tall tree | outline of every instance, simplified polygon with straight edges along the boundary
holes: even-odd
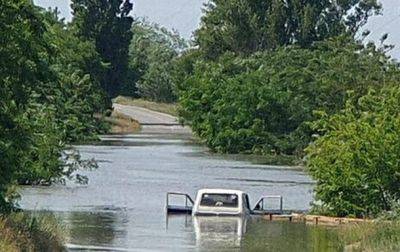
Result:
[[[80,141],[90,136],[95,137],[99,123],[93,118],[93,114],[102,110],[102,94],[97,82],[93,80],[86,70],[87,63],[93,64],[100,61],[92,43],[81,41],[72,35],[63,22],[59,21],[54,13],[46,12],[42,9],[34,6],[31,0],[3,0],[0,5],[0,58],[4,59],[0,63],[0,213],[12,208],[12,198],[9,193],[10,186],[16,182],[23,183],[38,183],[60,181],[70,177],[77,168],[76,163],[82,161],[63,153],[65,142]],[[61,161],[65,158],[69,158],[67,163]],[[73,159],[78,162],[72,163]]]
[[[6,210],[10,205],[9,198],[7,193],[9,186],[15,178],[15,174],[25,163],[29,154],[30,140],[31,135],[29,121],[24,120],[24,112],[28,105],[28,101],[32,88],[39,85],[48,78],[44,77],[48,71],[48,66],[45,60],[42,56],[44,41],[43,37],[44,31],[43,21],[36,11],[33,5],[26,0],[6,0],[1,2],[0,7],[0,57],[2,60],[0,62],[0,213]]]
[[[76,28],[76,32],[80,37],[95,43],[96,49],[103,61],[109,67],[103,72],[98,72],[98,69],[93,69],[92,74],[96,74],[102,86],[110,97],[117,95],[124,82],[128,65],[129,44],[132,37],[131,27],[133,20],[129,15],[133,8],[133,4],[128,0],[73,0],[71,5],[74,16],[73,23]]]
[[[136,95],[151,100],[162,102],[172,102],[176,101],[175,87],[175,83],[172,77],[175,59],[188,47],[188,43],[176,32],[169,31],[163,27],[143,21],[135,21],[132,27],[133,33],[133,38],[130,45],[129,65],[130,69],[128,76],[130,77],[125,88],[122,90],[122,94],[132,96]]]
[[[313,42],[322,40],[348,32],[353,35],[357,34],[361,26],[365,24],[369,17],[379,11],[381,7],[377,0],[344,0],[340,1],[322,0],[211,0],[206,6],[200,29],[196,32],[196,41],[207,57],[212,58],[217,57],[226,51],[231,51],[243,54],[247,54],[266,49],[273,49],[279,46],[295,44],[305,47],[310,46]]]

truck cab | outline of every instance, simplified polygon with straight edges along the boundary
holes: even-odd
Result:
[[[166,210],[167,214],[191,214],[195,216],[237,216],[258,215],[272,215],[270,214],[281,215],[284,213],[283,208],[283,196],[274,196],[270,195],[262,196],[257,202],[253,210],[251,208],[248,194],[240,190],[220,189],[202,189],[198,191],[195,201],[187,193],[172,192],[168,192],[166,196]],[[184,204],[173,204],[174,199],[184,199]],[[273,201],[278,203],[277,208],[271,208]]]
[[[251,212],[248,195],[243,192],[238,190],[216,189],[203,189],[198,191],[195,201],[193,206],[192,215],[199,216],[242,216],[249,215]]]

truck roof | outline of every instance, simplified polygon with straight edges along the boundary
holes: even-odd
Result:
[[[198,194],[202,194],[206,193],[211,194],[235,194],[240,195],[244,194],[244,192],[239,190],[225,189],[202,189],[198,191]]]

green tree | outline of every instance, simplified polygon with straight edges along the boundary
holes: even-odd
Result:
[[[93,167],[93,163],[80,160],[78,154],[71,154],[64,151],[65,144],[95,136],[98,131],[98,124],[93,118],[93,113],[103,110],[102,93],[97,84],[87,71],[87,63],[93,64],[100,61],[94,48],[91,44],[76,39],[63,23],[59,21],[53,13],[44,12],[41,8],[35,7],[30,0],[9,1],[5,0],[0,5],[0,59],[0,130],[0,212],[11,209],[13,196],[9,194],[11,186],[16,182],[25,183],[34,183],[62,181],[66,178],[72,178],[72,174],[82,165]],[[82,177],[78,175],[76,179],[82,181]]]
[[[129,46],[132,36],[131,27],[133,20],[129,15],[133,7],[129,0],[120,0],[104,1],[98,0],[94,1],[90,0],[73,0],[71,6],[74,15],[73,24],[79,37],[86,40],[95,42],[96,49],[104,63],[109,67],[104,71],[100,73],[96,67],[90,72],[100,80],[101,85],[110,97],[116,96],[120,91],[121,86],[124,84],[128,66],[128,58]]]
[[[359,95],[366,94],[368,87],[381,88],[390,81],[398,81],[400,77],[399,68],[371,44],[365,47],[344,37],[317,43],[311,48],[288,47],[256,54],[246,58],[236,56],[230,53],[221,56],[217,61],[199,60],[194,64],[193,74],[187,77],[179,87],[179,92],[181,109],[180,114],[190,124],[195,133],[203,139],[213,150],[221,152],[259,152],[303,155],[303,149],[311,140],[312,131],[308,123],[316,120],[313,111],[322,110],[329,114],[333,114],[343,108],[347,97],[347,91],[352,90]]]
[[[387,87],[380,91],[371,90],[367,95],[359,99],[354,98],[349,100],[344,110],[332,116],[322,113],[322,118],[313,125],[323,134],[307,149],[307,166],[310,173],[317,182],[316,191],[316,210],[325,213],[337,216],[375,216],[383,211],[389,211],[394,209],[400,200],[400,113],[400,91],[398,81],[391,87]]]
[[[46,12],[38,8],[38,14],[43,20],[42,26],[44,31],[42,40],[45,50],[41,51],[41,59],[45,61],[48,67],[39,75],[46,76],[39,85],[35,85],[29,92],[28,104],[24,110],[23,117],[30,134],[30,146],[26,162],[17,173],[16,178],[19,184],[51,183],[55,181],[62,181],[65,177],[69,177],[78,167],[76,166],[71,170],[66,163],[74,162],[66,159],[74,157],[65,154],[65,144],[80,141],[97,139],[97,134],[100,130],[101,123],[94,118],[94,114],[104,112],[104,94],[97,81],[88,73],[89,67],[97,65],[101,68],[101,61],[95,50],[94,46],[89,42],[82,41],[75,37],[68,27],[58,18],[55,12]],[[88,163],[88,167],[93,166]]]
[[[314,41],[321,41],[347,32],[352,35],[356,35],[362,25],[366,23],[369,17],[380,10],[380,6],[376,0],[347,0],[341,1],[319,0],[291,0],[287,1],[277,0],[233,0],[229,1],[221,0],[212,0],[206,6],[200,29],[196,33],[196,41],[206,57],[215,58],[227,51],[243,54],[248,54],[258,51],[269,49],[274,49],[280,46],[295,44],[308,48]]]
[[[151,100],[162,102],[172,102],[176,101],[175,84],[173,77],[174,65],[176,59],[188,46],[187,42],[180,37],[178,33],[169,31],[165,28],[142,21],[136,21],[132,28],[134,34],[130,45],[129,60],[129,73],[130,79],[123,91],[123,95],[136,95]]]
[[[29,156],[30,138],[30,133],[28,123],[22,116],[27,105],[30,94],[30,90],[36,85],[40,85],[44,78],[41,72],[46,72],[48,67],[46,62],[42,61],[41,54],[43,47],[43,35],[44,31],[41,18],[36,11],[34,7],[29,1],[21,0],[16,1],[6,0],[0,4],[0,59],[0,101],[0,213],[10,208],[10,201],[7,194],[10,184],[14,181],[16,172],[23,166]]]
[[[58,112],[54,115],[66,142],[73,142],[91,139],[95,139],[100,129],[95,125],[102,125],[93,117],[97,113],[103,113],[108,108],[107,97],[95,75],[91,72],[93,68],[102,71],[103,66],[100,58],[92,42],[88,41],[83,41],[74,35],[71,27],[66,25],[52,12],[45,13],[46,19],[46,41],[49,46],[49,61],[51,65],[52,76],[52,80],[43,86],[39,86],[35,92],[41,96],[37,101],[41,103],[51,104]]]

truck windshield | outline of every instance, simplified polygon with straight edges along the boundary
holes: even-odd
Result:
[[[234,194],[203,194],[202,197],[200,204],[201,206],[216,207],[224,207],[237,208],[238,206],[238,195]]]

